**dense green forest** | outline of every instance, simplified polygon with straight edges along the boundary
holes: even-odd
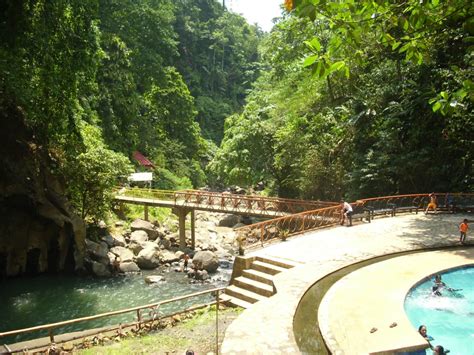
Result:
[[[284,196],[334,200],[342,196],[354,198],[403,193],[437,191],[472,191],[474,187],[473,172],[474,143],[473,87],[474,7],[472,1],[352,1],[286,0],[285,4],[290,14],[280,21],[261,46],[262,62],[265,68],[248,98],[243,113],[233,115],[226,120],[225,136],[220,149],[211,164],[212,171],[227,184],[254,184],[259,181],[265,181],[273,193]]]
[[[225,117],[241,110],[247,92],[259,74],[258,44],[263,34],[257,27],[248,25],[241,16],[227,12],[218,1],[210,0],[93,0],[27,1],[8,0],[0,2],[0,110],[10,113],[12,107],[20,108],[26,123],[34,133],[37,143],[46,147],[56,162],[55,172],[66,178],[69,196],[81,216],[101,217],[108,206],[104,203],[107,190],[132,170],[132,153],[137,150],[146,155],[156,165],[154,187],[165,189],[200,187],[207,183],[205,169],[222,138]]]
[[[0,110],[7,112],[12,107],[18,108],[40,144],[46,147],[56,163],[52,168],[67,181],[67,194],[82,217],[102,217],[106,210],[105,193],[132,170],[132,153],[138,150],[155,163],[154,188],[171,189],[236,184],[249,187],[263,181],[267,194],[312,199],[337,199],[344,195],[351,198],[412,192],[473,190],[473,59],[474,10],[471,1],[353,1],[286,0],[287,9],[269,35],[246,23],[241,16],[228,12],[218,0],[4,0],[0,4]]]

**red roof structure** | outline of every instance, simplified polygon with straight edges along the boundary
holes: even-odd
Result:
[[[138,151],[134,151],[132,155],[135,160],[141,165],[147,168],[153,168],[155,167],[154,164],[141,153]]]

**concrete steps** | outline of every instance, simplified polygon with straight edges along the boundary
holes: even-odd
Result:
[[[259,255],[251,264],[249,268],[242,271],[242,275],[236,278],[232,281],[232,285],[226,288],[225,294],[221,297],[224,302],[244,308],[249,308],[252,304],[269,297],[276,293],[273,283],[273,277],[277,274],[296,266],[296,264],[286,260],[275,258],[260,257]]]
[[[247,302],[239,298],[227,295],[228,294],[222,294],[220,297],[221,300],[225,303],[230,304],[234,306],[238,306],[245,309],[249,308],[252,304],[252,303]]]

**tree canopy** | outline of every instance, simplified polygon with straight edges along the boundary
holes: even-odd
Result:
[[[243,114],[228,118],[223,143],[209,168],[225,183],[255,183],[262,180],[267,181],[270,193],[294,197],[335,199],[345,195],[351,198],[414,192],[456,190],[473,191],[473,137],[474,133],[472,75],[473,4],[468,1],[339,1],[295,0],[285,2],[289,13],[262,43],[262,61],[267,66],[248,98]]]

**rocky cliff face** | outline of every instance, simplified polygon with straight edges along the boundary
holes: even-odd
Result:
[[[55,162],[46,149],[37,142],[33,134],[24,124],[24,115],[20,108],[3,102],[0,106],[0,276],[11,276],[44,272],[72,271],[82,268],[86,230],[83,222],[72,210],[64,194],[65,183],[52,173]]]

